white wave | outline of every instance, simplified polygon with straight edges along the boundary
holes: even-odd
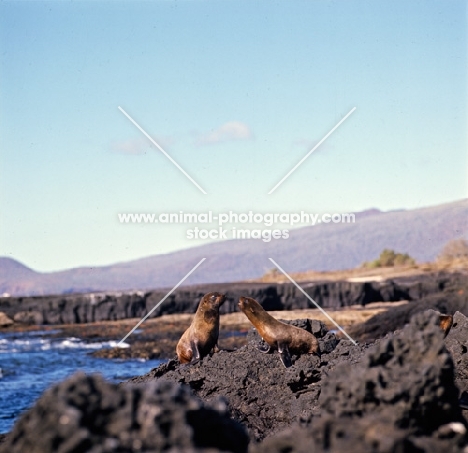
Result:
[[[111,340],[112,341],[96,342],[88,343],[78,338],[72,337],[58,340],[54,339],[40,339],[36,338],[30,339],[16,339],[14,340],[0,339],[0,353],[32,352],[37,351],[57,350],[76,349],[97,349],[118,347],[123,348],[127,348],[131,346],[126,343],[119,344],[119,342]]]
[[[87,343],[77,338],[72,337],[61,341],[60,343],[55,345],[55,348],[60,349],[72,348],[89,349],[96,349],[117,347],[118,343],[117,341],[109,341],[101,342]],[[118,347],[128,348],[131,345],[124,343]]]
[[[123,343],[115,341],[109,341],[108,343],[111,348],[115,347],[117,348],[121,348],[126,349],[124,348],[128,348],[131,346],[127,343]]]

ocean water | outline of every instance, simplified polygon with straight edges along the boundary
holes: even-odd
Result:
[[[31,406],[44,390],[79,370],[88,373],[100,373],[107,379],[113,382],[120,382],[134,376],[143,374],[162,363],[160,360],[147,360],[135,359],[127,360],[94,358],[88,354],[94,350],[118,346],[116,341],[98,342],[86,342],[76,338],[43,338],[44,332],[37,332],[0,334],[0,433],[9,432],[19,415]],[[129,347],[126,343],[122,347]],[[48,330],[47,335],[52,333]]]

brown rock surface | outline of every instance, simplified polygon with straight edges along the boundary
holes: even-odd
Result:
[[[1,312],[0,313],[0,327],[6,327],[11,325],[14,324],[14,321],[8,317],[5,313]]]

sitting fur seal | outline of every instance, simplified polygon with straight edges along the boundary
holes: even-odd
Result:
[[[225,300],[225,295],[215,292],[207,294],[201,299],[193,320],[189,328],[184,332],[177,345],[176,350],[179,362],[184,364],[201,359],[210,353],[217,345],[219,333],[219,309]]]
[[[443,330],[444,334],[444,339],[448,334],[453,324],[453,316],[451,315],[439,314],[439,325],[442,330]]]
[[[432,309],[428,309],[427,311],[433,313],[435,313],[438,317],[438,324],[444,334],[444,338],[447,336],[450,331],[453,324],[453,315],[443,314],[436,310]]]
[[[287,368],[292,366],[291,353],[301,354],[302,353],[315,354],[319,355],[319,343],[315,336],[307,331],[301,328],[286,324],[277,320],[267,313],[257,301],[248,297],[240,297],[239,302],[239,307],[256,329],[261,337],[268,345],[267,349],[257,348],[262,352],[267,353],[274,350],[278,350],[283,365]]]

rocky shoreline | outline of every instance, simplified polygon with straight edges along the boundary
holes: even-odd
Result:
[[[263,354],[254,347],[260,340],[255,330],[236,323],[225,326],[223,341],[227,341],[231,332],[241,332],[229,347],[204,359],[195,365],[180,365],[174,358],[145,374],[117,386],[106,382],[98,376],[76,375],[46,391],[31,409],[22,415],[0,446],[0,453],[91,452],[207,452],[230,451],[247,453],[288,452],[292,453],[319,452],[468,452],[468,411],[464,410],[468,393],[468,278],[453,277],[442,282],[438,280],[428,284],[419,299],[382,312],[362,323],[350,326],[347,330],[358,343],[337,338],[323,322],[311,319],[288,321],[313,333],[320,339],[321,356],[293,356],[294,366],[286,370],[276,354]],[[167,323],[167,349],[158,352],[167,356],[190,319],[187,314],[186,323]],[[431,309],[455,315],[452,328],[446,339],[437,324],[437,317]],[[149,323],[153,330],[142,330],[134,341],[144,348],[163,322],[153,318]],[[99,325],[74,324],[70,329],[85,329],[89,335],[99,335]],[[123,321],[111,325],[120,333]]]
[[[318,321],[294,321],[296,325],[315,331],[321,342],[322,356],[295,356],[293,368],[285,370],[276,354],[263,354],[254,347],[259,337],[251,330],[248,344],[233,352],[222,351],[205,358],[197,364],[181,366],[174,359],[144,375],[118,386],[107,383],[97,376],[76,375],[45,392],[32,409],[23,415],[0,448],[0,453],[42,453],[56,451],[67,453],[82,451],[102,452],[225,451],[258,453],[269,452],[379,452],[410,451],[433,452],[440,451],[463,452],[468,445],[467,422],[458,403],[459,395],[468,388],[466,335],[468,319],[457,311],[453,326],[445,340],[432,311],[415,314],[407,326],[376,341],[354,345],[348,340],[339,341]]]

